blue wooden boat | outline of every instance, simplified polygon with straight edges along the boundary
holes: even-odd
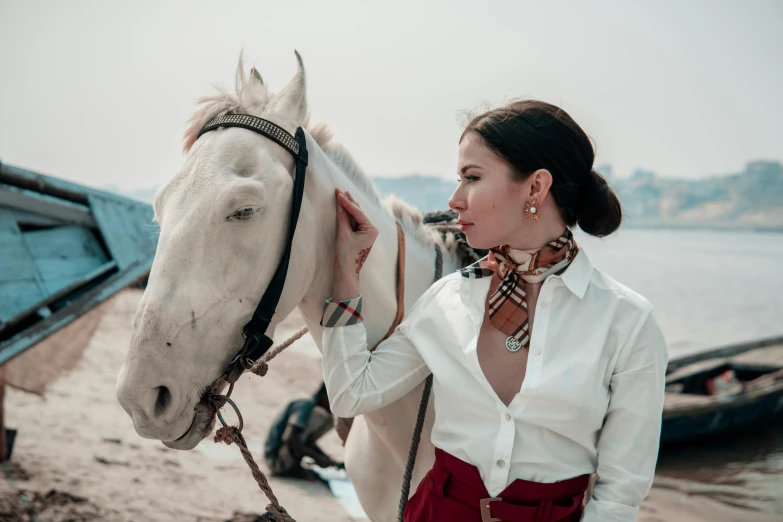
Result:
[[[157,226],[152,223],[153,212],[151,206],[134,200],[0,163],[0,366],[107,299],[120,290],[149,273],[157,244]]]
[[[758,341],[724,347],[670,361],[667,371],[661,440],[662,444],[680,443],[739,431],[750,428],[783,413],[783,336]],[[737,379],[731,390],[716,394],[710,382],[729,371]]]

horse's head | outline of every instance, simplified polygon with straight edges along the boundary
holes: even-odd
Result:
[[[213,117],[227,113],[251,114],[272,121],[292,134],[307,120],[304,74],[300,58],[297,74],[278,94],[270,94],[255,68],[247,78],[240,58],[235,93],[224,93],[203,99],[201,108],[194,116],[185,138],[186,159],[181,170],[156,193],[154,206],[161,233],[148,284],[139,306],[127,358],[118,378],[117,397],[141,436],[162,440],[168,447],[191,449],[211,430],[212,414],[199,400],[207,387],[220,375],[242,344],[242,326],[248,321],[277,268],[285,248],[292,197],[294,164],[291,154],[271,140],[242,128],[220,128],[198,137],[201,127]],[[299,302],[312,275],[312,265],[293,249],[285,291],[270,329]],[[297,239],[311,233],[305,200],[297,231]]]

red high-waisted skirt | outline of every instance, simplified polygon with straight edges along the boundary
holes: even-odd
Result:
[[[422,481],[413,497],[409,500],[404,515],[404,522],[478,522],[482,521],[527,522],[563,522],[578,521],[582,513],[582,501],[589,482],[589,474],[555,483],[540,483],[516,479],[493,500],[486,489],[477,468],[437,448],[435,464]]]

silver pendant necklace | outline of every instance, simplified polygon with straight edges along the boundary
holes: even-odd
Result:
[[[515,352],[519,351],[523,344],[513,336],[509,336],[506,340],[505,345],[507,349],[511,352]]]

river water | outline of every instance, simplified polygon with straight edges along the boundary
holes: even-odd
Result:
[[[648,298],[653,304],[668,343],[671,358],[727,344],[783,335],[783,235],[771,233],[626,229],[608,238],[598,239],[577,233],[577,238],[595,265],[622,283]],[[729,503],[783,514],[783,417],[740,434],[661,452],[657,472],[665,484]]]

